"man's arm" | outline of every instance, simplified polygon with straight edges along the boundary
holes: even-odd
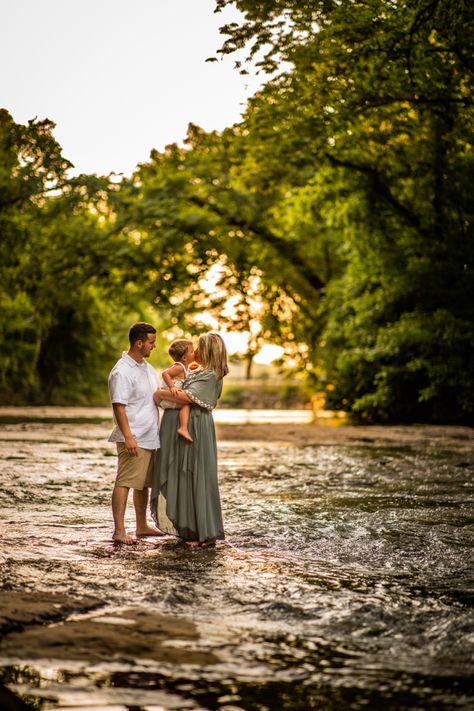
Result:
[[[134,456],[138,456],[138,445],[132,434],[126,413],[124,404],[118,403],[113,403],[112,406],[117,424],[123,435],[125,440],[125,447],[129,455]]]

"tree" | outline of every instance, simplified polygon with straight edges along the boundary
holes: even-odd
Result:
[[[473,169],[473,118],[472,114],[474,11],[471,4],[434,0],[339,2],[237,1],[233,3],[246,14],[243,22],[222,28],[228,37],[221,51],[226,54],[246,46],[262,71],[277,73],[251,103],[246,120],[247,131],[260,134],[271,158],[264,165],[284,167],[287,182],[315,184],[314,198],[324,225],[338,232],[339,253],[346,265],[341,275],[332,276],[324,288],[324,303],[312,314],[324,325],[312,331],[311,353],[324,372],[331,404],[360,414],[364,419],[469,418],[472,413],[473,276],[472,203],[469,196]],[[316,178],[324,174],[331,187],[330,204]],[[220,0],[217,9],[232,3]]]
[[[53,347],[66,324],[77,323],[76,334],[93,333],[98,314],[154,311],[165,326],[195,332],[204,310],[238,331],[256,320],[255,336],[284,346],[285,356],[326,392],[328,405],[349,411],[366,420],[470,420],[473,412],[473,207],[470,193],[474,170],[472,114],[474,9],[471,3],[442,0],[234,0],[245,19],[224,28],[223,54],[246,49],[252,62],[269,77],[265,86],[251,99],[241,122],[218,133],[190,125],[185,145],[152,152],[149,160],[118,186],[90,175],[67,180],[68,166],[52,136],[50,122],[32,122],[24,128],[3,115],[0,222],[4,236],[4,289],[1,298],[9,315],[3,330],[20,335],[32,363],[26,379],[16,373],[15,347],[5,350],[0,366],[4,391],[18,392],[29,377],[29,390],[53,399],[73,381],[73,370]],[[78,364],[88,360],[85,341],[67,345]],[[69,374],[47,388],[47,373]],[[232,1],[217,0],[218,11]],[[68,296],[58,298],[59,284]]]
[[[93,176],[66,177],[71,164],[63,157],[61,148],[52,135],[54,124],[48,120],[32,120],[26,126],[15,123],[6,110],[0,110],[0,228],[2,237],[0,249],[0,290],[2,350],[0,357],[0,392],[4,402],[17,403],[90,401],[103,391],[107,366],[114,356],[109,353],[111,346],[116,350],[115,324],[120,323],[124,310],[132,308],[123,293],[127,264],[123,261],[129,247],[121,235],[109,236],[107,196],[109,181]]]

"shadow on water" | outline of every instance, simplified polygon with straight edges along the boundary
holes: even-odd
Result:
[[[473,574],[473,462],[469,455],[440,449],[367,445],[276,446],[268,443],[223,442],[219,453],[227,541],[214,550],[191,550],[170,538],[144,540],[132,547],[115,547],[110,541],[110,490],[116,464],[104,442],[108,426],[89,424],[82,429],[64,423],[46,428],[27,423],[21,435],[13,424],[0,441],[0,517],[7,534],[1,543],[0,588],[29,596],[36,591],[53,591],[72,599],[93,595],[98,607],[69,609],[58,618],[33,616],[5,635],[0,647],[0,682],[38,709],[73,708],[256,710],[368,709],[468,709],[474,705],[471,659],[474,651]],[[167,642],[173,661],[146,647],[146,629],[136,639],[126,633],[135,623],[125,616],[145,612],[145,620],[154,615],[190,620],[196,628]],[[207,663],[184,663],[185,655],[203,655]],[[128,527],[134,526],[131,506],[128,511]],[[138,653],[131,643],[145,645]]]

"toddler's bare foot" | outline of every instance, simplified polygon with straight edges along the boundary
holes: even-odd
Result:
[[[188,430],[180,427],[180,428],[177,429],[178,434],[188,441],[193,443],[193,439],[190,434]]]

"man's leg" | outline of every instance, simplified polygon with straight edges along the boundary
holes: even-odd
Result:
[[[155,454],[155,450],[149,450],[139,449],[139,460],[143,463],[142,474],[142,489],[134,489],[133,494],[133,499],[136,516],[136,537],[158,536],[163,534],[157,529],[148,525],[147,520],[147,512],[149,496],[149,488],[152,484],[152,479],[154,468]]]
[[[149,493],[148,487],[141,490],[133,489],[133,499],[136,516],[136,535],[141,537],[144,536],[158,536],[162,534],[159,530],[148,525],[147,520],[147,513]]]
[[[114,527],[113,540],[121,543],[130,544],[136,541],[126,533],[124,521],[129,488],[121,486],[116,486],[113,491],[112,498],[112,510],[114,522]]]

